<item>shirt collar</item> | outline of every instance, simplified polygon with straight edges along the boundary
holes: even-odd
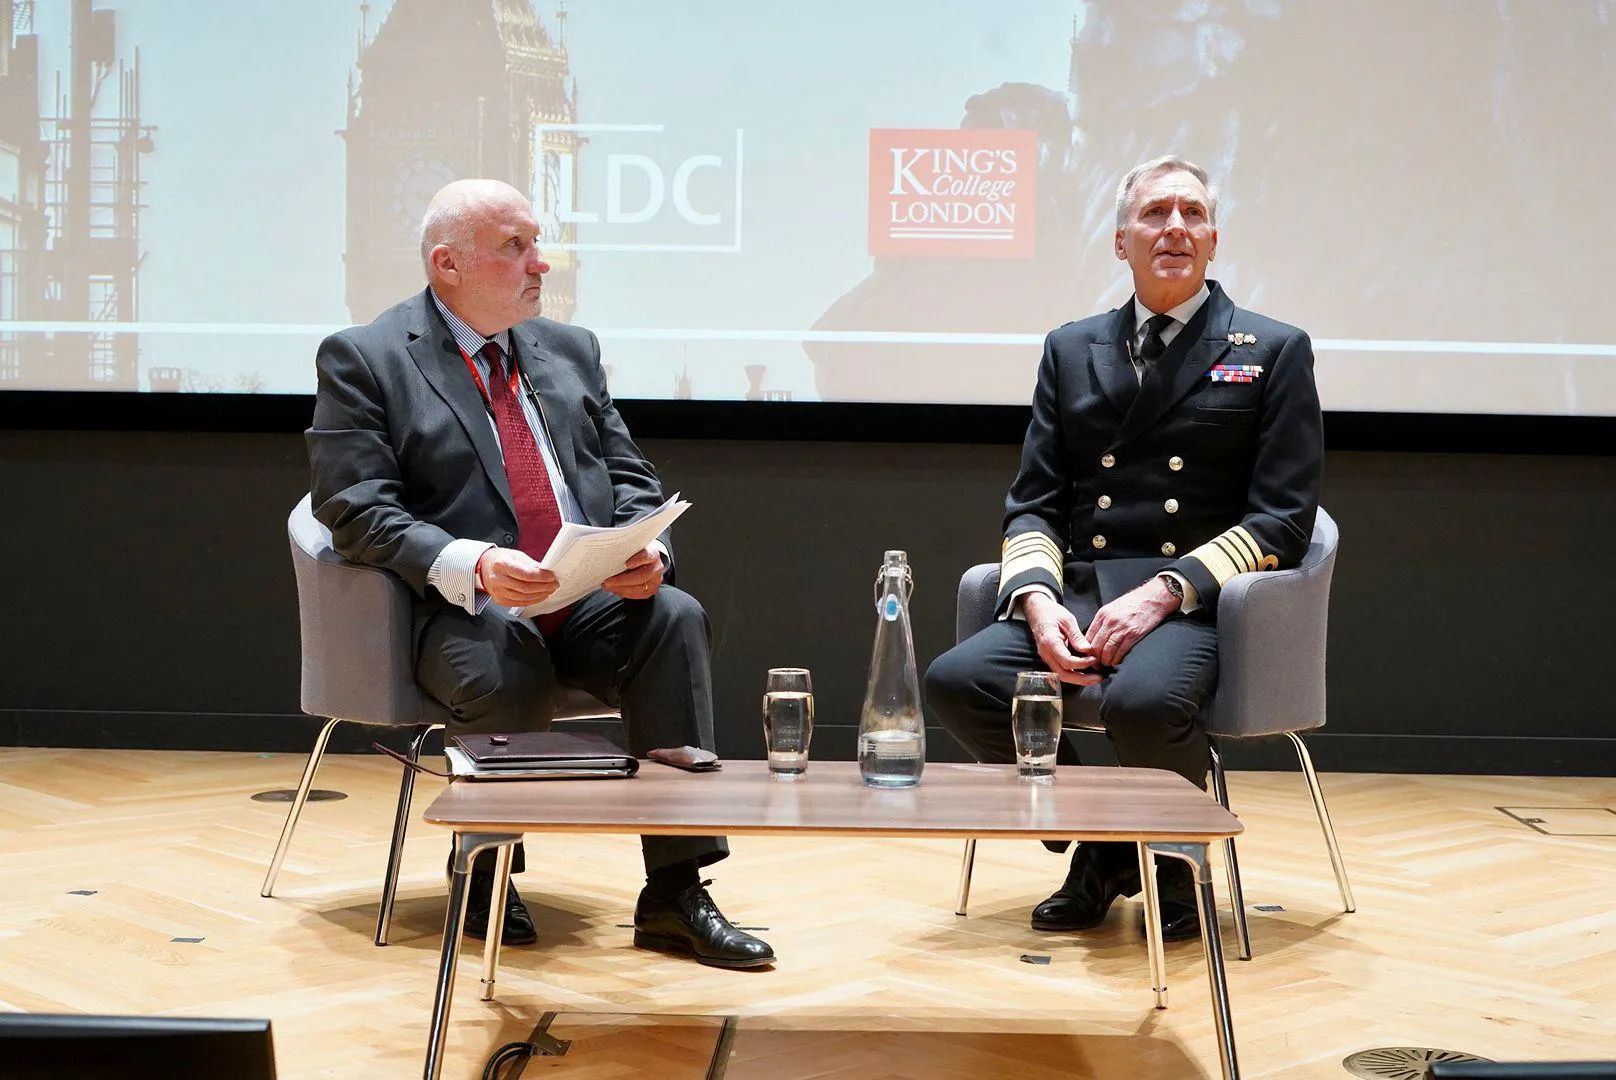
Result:
[[[470,357],[478,357],[481,351],[488,342],[492,341],[498,344],[505,356],[510,356],[509,331],[504,331],[490,337],[480,334],[445,305],[434,290],[429,289],[432,300],[448,326],[459,348]]]
[[[1180,326],[1187,324],[1209,297],[1210,291],[1204,280],[1198,291],[1190,298],[1164,313],[1170,317]],[[1135,318],[1136,336],[1142,331],[1145,324],[1155,313],[1143,305],[1135,293],[1133,300]]]

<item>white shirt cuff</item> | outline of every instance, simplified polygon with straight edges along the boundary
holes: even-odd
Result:
[[[1181,613],[1188,614],[1200,609],[1200,604],[1197,589],[1182,575],[1175,571],[1166,570],[1157,575],[1171,577],[1179,584],[1183,591],[1182,601],[1180,609]]]
[[[466,539],[455,539],[443,548],[429,569],[427,579],[445,598],[473,615],[480,614],[490,597],[476,588],[476,567],[483,554],[496,545],[484,542]]]
[[[659,555],[663,562],[665,571],[670,567],[671,561],[668,550],[660,539],[655,539],[651,545],[652,549]]]
[[[1058,601],[1060,600],[1046,584],[1033,583],[1022,587],[1012,594],[1004,614],[999,617],[999,621],[1009,620],[1020,621],[1025,621],[1026,617],[1023,608],[1022,598],[1033,592],[1040,592]]]

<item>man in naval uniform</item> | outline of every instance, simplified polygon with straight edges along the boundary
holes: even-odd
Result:
[[[1237,307],[1205,273],[1217,250],[1217,195],[1203,168],[1169,155],[1131,169],[1117,189],[1114,252],[1132,270],[1134,297],[1119,309],[1059,327],[1046,338],[1018,474],[1007,495],[997,621],[935,660],[926,675],[926,701],[945,728],[981,762],[1014,761],[1010,709],[1016,672],[1039,667],[1056,672],[1068,687],[1066,716],[1096,715],[1123,765],[1171,769],[1205,788],[1210,748],[1201,716],[1217,678],[1216,620],[1220,588],[1237,573],[1293,567],[1307,550],[1317,506],[1322,464],[1322,427],[1309,338],[1300,330]],[[1080,843],[1064,884],[1031,915],[1035,930],[1081,930],[1100,924],[1113,900],[1139,891],[1137,858],[1130,844]],[[1199,935],[1190,868],[1178,860],[1164,860],[1159,872],[1164,937],[1182,939]],[[1075,765],[1077,753],[1063,740],[1059,761]]]

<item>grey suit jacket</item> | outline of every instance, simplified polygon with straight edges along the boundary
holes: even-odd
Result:
[[[425,290],[381,314],[372,323],[331,334],[317,352],[318,384],[313,423],[306,433],[314,513],[332,532],[334,550],[351,560],[396,572],[424,600],[430,601],[426,577],[433,562],[451,540],[463,537],[508,547],[518,543],[515,511],[502,457],[484,405],[453,336]],[[630,436],[608,393],[597,338],[587,330],[537,317],[511,329],[512,352],[536,395],[562,472],[590,525],[622,524],[659,505],[663,499],[658,476]]]

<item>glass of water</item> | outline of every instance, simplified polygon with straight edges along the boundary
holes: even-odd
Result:
[[[794,781],[806,771],[812,732],[814,708],[809,670],[803,668],[776,668],[768,670],[763,705],[764,730],[771,780]]]
[[[1061,685],[1058,676],[1050,672],[1024,672],[1017,675],[1011,719],[1019,778],[1026,782],[1046,784],[1053,782],[1058,747],[1061,737],[1062,704]]]

